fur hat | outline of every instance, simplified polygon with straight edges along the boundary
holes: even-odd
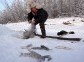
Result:
[[[42,7],[39,3],[35,2],[32,2],[29,4],[30,8],[36,7],[38,9],[42,8]]]
[[[38,9],[42,8],[42,5],[38,2],[33,1],[35,0],[27,0],[27,5],[26,9],[29,14],[31,12],[31,8],[36,7]]]

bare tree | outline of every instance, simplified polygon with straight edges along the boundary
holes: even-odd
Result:
[[[84,0],[14,0],[12,4],[10,6],[7,1],[8,0],[3,0],[6,1],[2,3],[5,8],[5,10],[1,12],[0,10],[0,21],[4,20],[2,21],[7,23],[8,22],[16,22],[25,21],[27,19],[26,16],[29,12],[30,10],[29,5],[30,1],[39,2],[42,6],[43,4],[43,9],[44,7],[45,11],[46,9],[49,15],[49,18],[54,18],[60,16],[77,16],[84,15]]]

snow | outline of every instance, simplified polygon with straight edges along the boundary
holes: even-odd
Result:
[[[52,58],[53,59],[48,62],[84,62],[84,22],[81,22],[81,20],[84,20],[83,18],[76,17],[72,17],[70,18],[62,18],[48,19],[46,23],[44,23],[48,25],[46,25],[46,29],[47,35],[56,36],[58,35],[56,33],[62,30],[70,31],[74,31],[76,33],[74,34],[70,34],[63,36],[66,37],[72,37],[76,38],[74,37],[82,38],[82,40],[80,41],[72,41],[74,42],[70,41],[61,40],[46,38],[47,39],[42,39],[36,36],[34,38],[26,39],[22,39],[23,35],[22,37],[23,32],[25,29],[29,29],[30,25],[28,22],[13,23],[9,23],[5,25],[2,25],[1,23],[0,28],[0,62],[37,62],[37,60],[33,58],[29,57],[21,57],[20,54],[22,53],[26,53],[29,51],[26,49],[22,49],[23,46],[27,46],[27,45],[31,44],[35,47],[39,47],[40,45],[44,45],[51,49],[52,50],[47,51],[43,50],[36,50],[34,51],[44,56],[45,55],[50,55]],[[65,25],[61,23],[65,22],[67,22],[65,21],[69,21],[73,24],[71,25]],[[41,34],[40,29],[38,24],[37,27],[37,33]],[[74,22],[71,20],[75,19],[76,21]],[[64,48],[66,49],[62,48],[65,47],[70,48],[68,49]]]

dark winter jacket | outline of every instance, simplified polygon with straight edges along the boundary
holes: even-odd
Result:
[[[28,21],[32,20],[33,17],[35,20],[35,22],[39,23],[44,22],[45,22],[48,17],[48,15],[47,11],[46,11],[42,8],[40,9],[38,9],[37,14],[33,15],[32,12],[28,13]]]

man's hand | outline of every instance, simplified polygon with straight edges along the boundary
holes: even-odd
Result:
[[[31,20],[27,21],[30,23],[33,21]]]
[[[31,24],[35,24],[35,20],[34,19],[31,23]]]

